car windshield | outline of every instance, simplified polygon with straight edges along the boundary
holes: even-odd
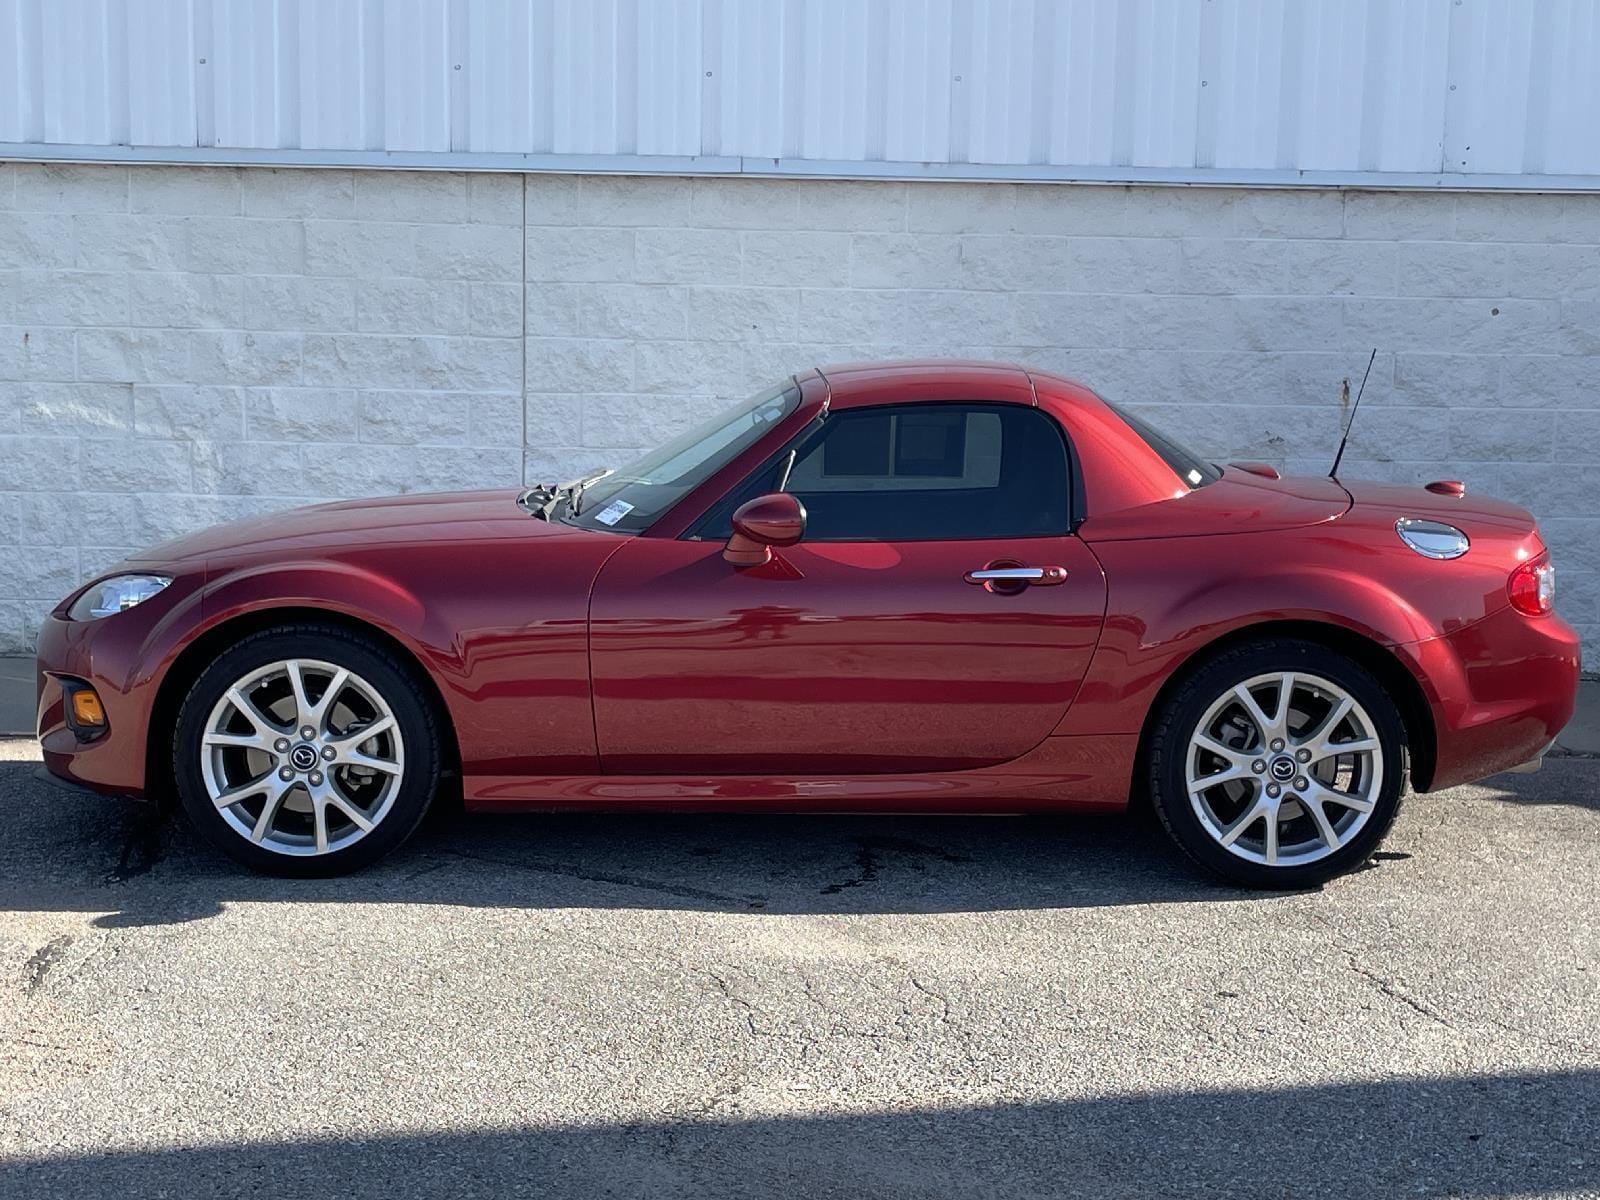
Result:
[[[1221,477],[1221,470],[1119,405],[1107,402],[1108,406],[1191,488],[1197,488],[1210,483]]]
[[[578,513],[568,512],[561,520],[580,527],[621,532],[642,532],[663,513],[760,439],[770,428],[795,411],[801,397],[798,385],[790,378],[738,404],[615,472],[588,485],[583,491]]]

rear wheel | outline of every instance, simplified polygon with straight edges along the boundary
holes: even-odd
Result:
[[[1322,646],[1299,641],[1275,640],[1229,650],[1203,666],[1168,700],[1152,736],[1149,780],[1156,810],[1170,834],[1191,857],[1218,874],[1249,886],[1283,888],[1312,886],[1350,869],[1370,856],[1395,819],[1403,786],[1403,726],[1398,712],[1380,685],[1355,662]]]
[[[319,876],[339,874],[369,864],[398,846],[416,829],[433,798],[438,781],[438,739],[431,710],[412,675],[380,647],[341,628],[308,626],[258,632],[221,655],[201,674],[179,712],[173,761],[180,799],[198,829],[229,856],[254,869],[280,875]]]

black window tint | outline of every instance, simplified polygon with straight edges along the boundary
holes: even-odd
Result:
[[[1219,469],[1158,430],[1147,422],[1115,404],[1105,402],[1189,487],[1199,488],[1222,477]]]
[[[1069,531],[1069,472],[1065,442],[1053,421],[1035,409],[1004,405],[958,405],[946,404],[843,411],[830,416],[799,445],[786,489],[800,498],[808,510],[806,541],[870,541],[991,539],[1064,534]]]
[[[850,439],[826,439],[821,446],[821,474],[826,477],[848,477],[874,475],[883,472],[890,460],[892,429],[891,419],[887,414],[866,416],[856,424]]]
[[[925,411],[904,414],[896,422],[898,435],[895,440],[895,474],[902,475],[938,476],[960,478],[964,475],[966,439],[969,414],[962,411]]]

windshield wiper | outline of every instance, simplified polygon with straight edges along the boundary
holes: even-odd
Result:
[[[613,473],[613,469],[602,469],[572,480],[551,484],[537,484],[523,491],[517,498],[517,503],[532,515],[547,521],[552,519],[559,505],[565,501],[570,513],[575,516],[580,510],[582,493],[587,487]]]

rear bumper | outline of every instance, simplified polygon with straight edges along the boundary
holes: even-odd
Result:
[[[1509,769],[1513,773],[1532,774],[1538,772],[1542,767],[1544,758],[1554,746],[1554,741],[1544,747],[1536,757]]]
[[[1575,631],[1557,616],[1527,617],[1508,606],[1456,632],[1408,647],[1417,658],[1418,671],[1428,692],[1435,725],[1435,759],[1430,779],[1418,781],[1422,790],[1436,790],[1470,782],[1536,762],[1569,721],[1575,708],[1580,669],[1580,641]]]

